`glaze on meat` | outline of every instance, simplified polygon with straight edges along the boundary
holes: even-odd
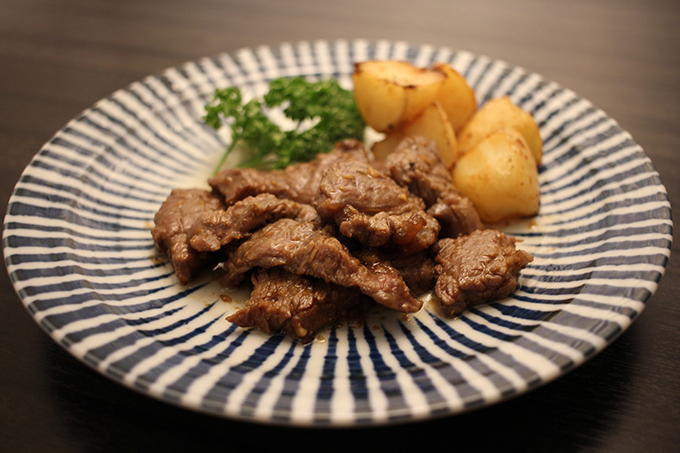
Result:
[[[439,241],[436,248],[436,270],[438,277],[435,290],[441,301],[443,312],[449,316],[459,315],[466,309],[479,304],[508,297],[517,289],[519,271],[534,259],[529,253],[515,248],[515,240],[496,230],[488,229],[475,231],[467,235],[455,239],[445,238]]]
[[[315,209],[310,205],[276,197],[274,194],[263,193],[255,196],[250,196],[235,203],[226,209],[209,211],[204,213],[191,229],[190,240],[191,247],[198,251],[216,251],[235,240],[249,236],[250,232],[281,218],[292,218],[297,220],[321,223],[320,218]]]
[[[367,311],[379,306],[405,313],[416,313],[423,305],[417,296],[435,289],[444,315],[455,316],[478,304],[507,297],[517,289],[519,273],[534,257],[516,248],[515,240],[495,230],[485,229],[471,202],[457,191],[434,143],[418,137],[405,139],[384,162],[375,162],[358,140],[342,141],[332,150],[307,163],[292,165],[282,170],[226,169],[208,180],[213,192],[199,189],[179,189],[172,192],[156,214],[152,236],[160,251],[169,256],[179,281],[187,285],[200,269],[221,260],[222,284],[232,287],[249,278],[254,286],[246,306],[227,318],[230,322],[245,328],[255,328],[269,334],[284,333],[293,339],[308,343],[321,328],[361,319]]]
[[[178,279],[183,284],[189,283],[199,269],[203,267],[209,261],[209,255],[201,253],[190,246],[189,242],[191,233],[197,223],[206,215],[225,208],[223,198],[213,193],[199,189],[174,189],[155,216],[155,226],[152,230],[152,236],[160,251],[166,253],[170,259]]]
[[[326,326],[361,320],[364,312],[369,306],[368,299],[357,288],[340,286],[318,279],[289,273],[281,268],[276,267],[271,269],[257,269],[251,276],[253,290],[244,307],[226,319],[242,327],[253,327],[269,334],[281,332],[304,343],[311,341],[318,330]]]
[[[290,219],[282,219],[264,227],[255,233],[231,254],[225,265],[226,273],[223,281],[226,286],[233,286],[239,283],[245,273],[257,267],[268,268],[281,267],[293,274],[313,276],[341,286],[356,287],[363,293],[382,305],[401,312],[412,313],[418,311],[423,303],[412,296],[404,281],[398,273],[377,272],[364,266],[331,232],[335,229],[328,227],[320,229],[313,222],[300,222]]]
[[[323,220],[337,224],[342,234],[347,237],[355,239],[365,246],[370,247],[390,246],[398,248],[407,253],[414,253],[426,249],[436,241],[440,228],[436,220],[424,211],[425,206],[423,201],[366,162],[350,158],[346,158],[338,161],[334,167],[328,169],[321,179],[314,205]]]
[[[428,214],[436,218],[441,226],[440,237],[455,237],[467,234],[483,227],[482,223],[471,201],[459,193],[453,184],[451,174],[442,161],[434,143],[421,137],[410,137],[403,140],[393,153],[387,157],[385,165],[392,179],[415,195],[423,200],[426,205]]]

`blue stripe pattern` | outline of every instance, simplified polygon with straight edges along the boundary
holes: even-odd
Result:
[[[112,94],[75,118],[45,144],[22,175],[11,198],[4,224],[3,247],[8,272],[25,307],[50,336],[77,358],[112,379],[158,399],[199,411],[244,420],[285,425],[316,426],[380,425],[443,416],[502,401],[553,380],[604,349],[633,322],[653,294],[665,268],[671,248],[672,216],[666,191],[653,165],[633,138],[604,113],[570,91],[521,68],[467,52],[387,41],[339,40],[265,46],[201,59],[147,78]],[[541,210],[537,217],[505,226],[536,259],[522,272],[519,291],[509,299],[470,309],[457,319],[440,318],[433,296],[427,295],[423,311],[408,316],[376,310],[361,327],[337,326],[326,329],[308,346],[231,325],[225,318],[240,308],[248,295],[245,290],[227,292],[207,276],[186,288],[178,283],[167,258],[157,253],[150,235],[154,213],[173,188],[203,186],[230,138],[202,124],[203,106],[217,87],[238,85],[248,97],[263,95],[270,80],[279,76],[334,77],[349,89],[354,62],[369,59],[401,59],[423,66],[446,61],[467,78],[480,103],[506,95],[536,118],[544,143],[544,159],[540,166]]]

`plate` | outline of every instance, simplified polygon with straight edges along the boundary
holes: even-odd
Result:
[[[18,181],[5,217],[3,242],[6,264],[17,293],[36,322],[73,356],[119,383],[153,397],[191,409],[246,421],[303,426],[345,426],[393,424],[453,414],[503,401],[554,380],[602,350],[631,324],[654,292],[670,255],[672,225],[670,203],[660,178],[640,146],[607,115],[571,91],[523,69],[469,52],[383,41],[305,42],[244,50],[203,59],[146,78],[105,98],[68,123],[37,154]],[[536,259],[521,273],[521,289],[509,299],[472,309],[457,319],[440,318],[430,302],[414,316],[375,314],[362,327],[332,327],[307,346],[231,325],[225,318],[242,304],[244,294],[232,294],[232,302],[221,298],[219,285],[207,280],[188,287],[179,284],[167,259],[157,254],[150,233],[154,214],[173,187],[203,186],[229,139],[202,124],[203,107],[216,87],[238,85],[249,95],[263,95],[270,79],[282,76],[335,77],[348,89],[355,60],[404,59],[424,67],[435,61],[448,62],[468,79],[481,103],[504,95],[535,116],[546,146],[540,176],[542,206],[537,217],[505,226]]]

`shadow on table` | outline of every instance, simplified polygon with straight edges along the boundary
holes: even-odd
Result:
[[[441,449],[443,441],[449,450],[461,451],[526,451],[575,451],[593,445],[616,423],[617,415],[625,401],[631,375],[631,364],[639,360],[639,342],[633,328],[604,352],[578,369],[550,384],[509,401],[461,415],[396,426],[352,429],[307,429],[276,427],[233,421],[193,412],[142,396],[95,373],[53,344],[46,360],[57,412],[63,414],[63,422],[73,443],[82,445],[84,451],[211,451],[215,450],[256,452],[260,451],[317,450],[323,452],[372,451],[422,451],[430,447]]]

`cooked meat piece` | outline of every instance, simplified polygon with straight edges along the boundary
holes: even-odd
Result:
[[[322,280],[295,275],[280,268],[260,269],[254,272],[251,278],[254,288],[245,307],[227,318],[227,320],[241,327],[253,327],[270,334],[282,332],[294,339],[300,340],[305,343],[313,339],[315,332],[324,327],[345,322],[356,322],[362,318],[368,299],[356,288],[350,288],[327,283]]]
[[[300,222],[290,219],[281,219],[257,231],[231,254],[225,265],[226,273],[222,283],[230,287],[239,283],[245,273],[256,267],[269,268],[279,266],[292,273],[320,278],[327,282],[349,287],[357,287],[365,294],[381,304],[401,312],[416,312],[421,308],[422,302],[412,297],[403,279],[398,276],[374,272],[362,265],[329,231],[329,227],[320,230],[313,222]]]
[[[318,192],[319,185],[322,177],[326,170],[337,163],[340,160],[350,157],[362,161],[368,161],[369,156],[362,143],[356,140],[345,140],[336,144],[335,148],[331,152],[324,154],[320,154],[313,160],[307,163],[303,163],[289,166],[283,170],[285,179],[295,193],[294,200],[303,203],[312,204]]]
[[[321,222],[316,211],[311,205],[300,203],[286,199],[281,199],[271,194],[261,194],[249,197],[237,202],[225,210],[210,211],[205,213],[199,221],[195,223],[191,232],[190,243],[191,247],[198,251],[215,251],[235,240],[248,236],[252,231],[266,224],[281,218],[293,218],[297,220]]]
[[[435,265],[427,250],[419,253],[410,255],[400,254],[396,253],[391,256],[390,261],[393,266],[398,269],[402,277],[411,290],[417,294],[422,294],[432,289],[436,280]]]
[[[295,194],[289,187],[287,182],[283,177],[283,171],[278,171],[264,172],[251,168],[228,168],[219,172],[208,181],[211,187],[223,195],[227,204],[230,205],[249,196],[252,196],[263,193],[269,193],[282,198],[287,198],[294,199]]]
[[[441,228],[440,237],[455,237],[467,234],[482,227],[482,223],[471,201],[459,193],[453,184],[450,172],[441,159],[435,144],[429,140],[421,137],[409,138],[403,140],[398,146],[393,153],[388,156],[385,163],[391,177],[400,185],[407,188],[415,195],[422,198],[428,208],[427,212],[439,221]]]
[[[453,238],[461,236],[482,228],[483,225],[475,208],[471,201],[457,192],[449,192],[447,196],[431,206],[427,209],[427,213],[436,219],[439,223],[441,227],[440,237],[444,238],[448,237]]]
[[[400,272],[391,264],[382,251],[372,248],[365,248],[359,250],[355,255],[359,260],[363,266],[367,268],[372,272],[376,274],[383,274],[392,276],[402,278]]]
[[[421,294],[432,289],[436,276],[434,269],[434,262],[430,259],[429,254],[425,251],[409,255],[401,253],[390,253],[377,249],[365,248],[358,251],[356,254],[362,264],[377,273],[389,273],[393,275],[400,275],[414,294]]]
[[[322,218],[329,222],[335,222],[344,236],[356,239],[362,244],[369,247],[394,246],[407,253],[414,253],[424,250],[436,241],[440,226],[433,217],[425,213],[423,201],[395,183],[392,179],[373,167],[367,162],[345,157],[326,171],[321,180],[318,194],[313,204]]]
[[[177,277],[181,283],[185,284],[189,282],[195,272],[207,262],[209,255],[200,253],[189,246],[189,235],[195,224],[201,220],[203,216],[225,208],[221,198],[217,195],[201,189],[174,189],[155,215],[155,226],[152,230],[153,239],[161,251],[166,253],[170,258]]]
[[[231,204],[244,198],[262,193],[270,193],[281,198],[286,198],[303,203],[311,204],[318,190],[319,182],[324,171],[338,160],[350,155],[359,160],[368,160],[368,155],[361,142],[354,140],[346,140],[338,143],[331,152],[318,155],[313,161],[289,166],[282,170],[260,171],[250,168],[231,168],[223,170],[216,175],[209,179],[210,186],[224,195],[227,204]]]
[[[399,185],[407,188],[414,194],[423,199],[427,207],[432,206],[441,198],[442,194],[454,189],[451,174],[439,156],[439,152],[434,142],[422,137],[406,137],[385,160],[385,165],[389,174]]]
[[[467,235],[454,239],[446,238],[439,241],[436,246],[435,269],[439,276],[436,283],[435,290],[441,301],[443,312],[450,317],[461,313],[467,308],[486,302],[506,298],[517,289],[519,271],[534,259],[529,253],[516,249],[514,239],[496,230],[488,229],[475,231]]]

